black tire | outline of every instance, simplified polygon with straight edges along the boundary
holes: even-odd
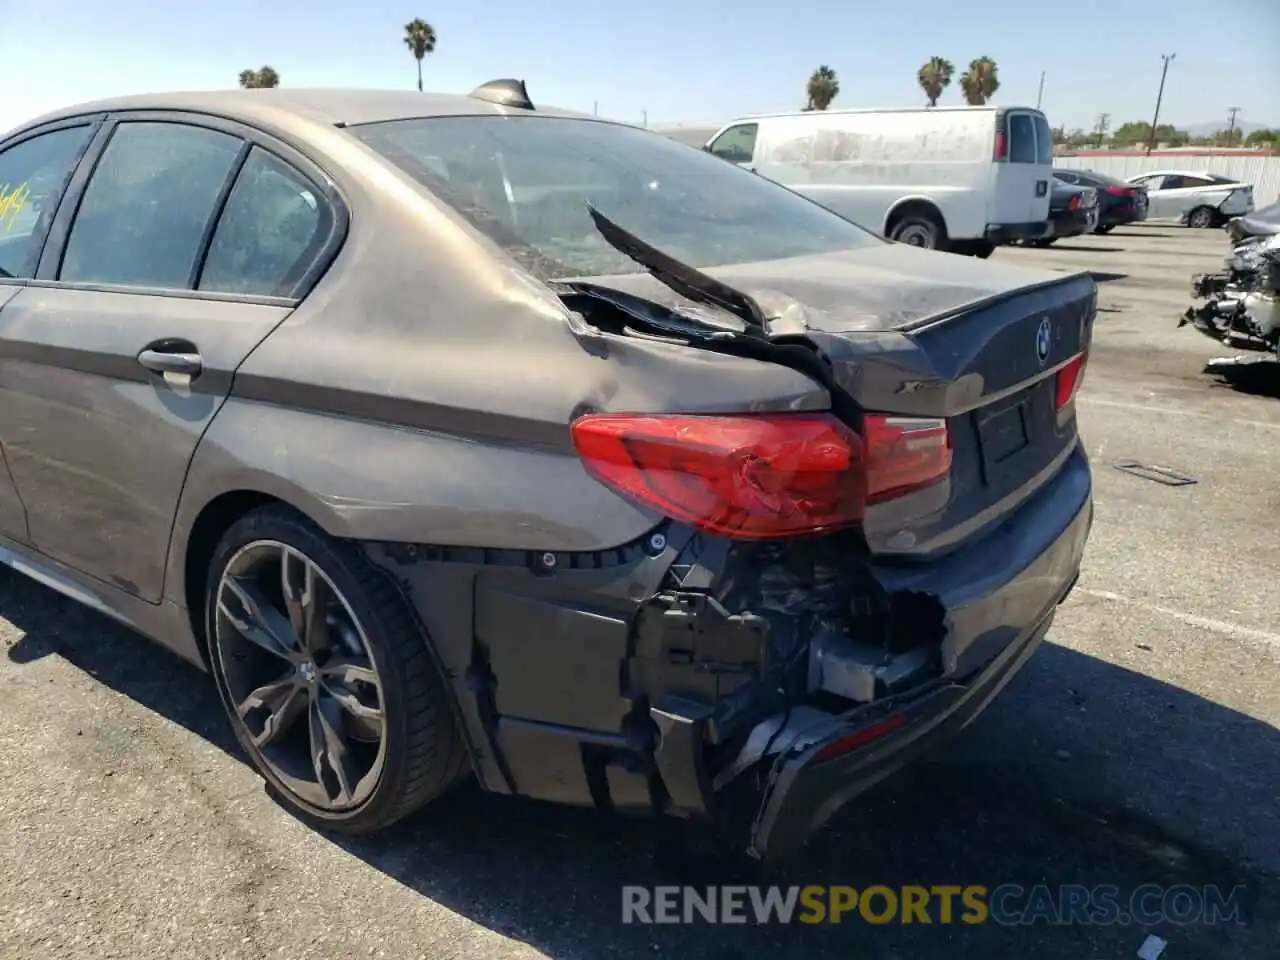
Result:
[[[945,245],[946,231],[941,221],[935,216],[924,211],[910,211],[895,221],[890,228],[888,237],[891,241],[933,250],[943,249]]]
[[[1220,215],[1217,210],[1207,206],[1201,206],[1192,210],[1187,217],[1187,226],[1194,229],[1205,229],[1212,228],[1218,225]]]
[[[1031,245],[1038,248],[1047,248],[1056,242],[1059,237],[1040,238],[1030,241]]]
[[[303,516],[280,504],[246,513],[225,532],[212,557],[205,592],[205,618],[211,670],[237,739],[278,803],[313,827],[353,834],[372,833],[391,825],[447,791],[468,769],[466,749],[456,724],[449,692],[423,634],[398,590],[355,546],[329,537]],[[297,553],[322,575],[354,617],[377,676],[378,705],[382,714],[378,746],[381,768],[364,799],[341,810],[310,803],[288,786],[255,744],[246,720],[236,710],[224,655],[235,657],[233,639],[218,632],[218,599],[223,573],[233,559],[262,542],[280,544]],[[243,670],[241,653],[231,670]]]
[[[1110,232],[1114,229],[1115,224],[1109,224],[1107,225],[1101,225],[1096,228],[1095,233],[1100,234],[1106,234]]]

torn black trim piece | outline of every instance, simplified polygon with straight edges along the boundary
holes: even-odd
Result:
[[[762,308],[753,298],[706,274],[677,260],[641,240],[602,214],[587,202],[587,210],[601,236],[618,251],[648,269],[653,276],[678,294],[691,300],[724,309],[741,318],[752,331],[765,332],[768,318]]]
[[[1122,460],[1114,464],[1115,469],[1131,474],[1140,478],[1149,480],[1169,486],[1181,486],[1199,483],[1197,479],[1165,467],[1143,464],[1134,460]]]

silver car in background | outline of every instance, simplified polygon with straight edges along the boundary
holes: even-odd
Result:
[[[1208,228],[1221,226],[1231,218],[1248,214],[1254,210],[1253,185],[1203,171],[1153,171],[1129,178],[1128,182],[1146,187],[1149,202],[1147,220],[1175,220],[1193,228]]]

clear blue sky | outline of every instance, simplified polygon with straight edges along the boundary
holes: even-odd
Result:
[[[973,57],[989,55],[1000,64],[999,103],[1034,104],[1041,71],[1047,72],[1043,107],[1054,125],[1089,128],[1100,111],[1112,114],[1112,124],[1151,117],[1163,53],[1174,52],[1161,118],[1185,125],[1225,119],[1229,107],[1240,106],[1242,121],[1280,125],[1280,0],[1078,0],[1051,4],[1036,0],[950,0],[946,2],[810,3],[755,0],[648,0],[644,3],[574,0],[542,5],[525,0],[307,0],[223,0],[187,5],[168,0],[0,0],[0,130],[54,107],[103,96],[144,91],[233,87],[240,69],[271,64],[287,86],[413,87],[415,64],[401,40],[403,24],[418,15],[435,25],[440,45],[423,65],[427,88],[461,92],[496,76],[524,77],[535,101],[555,103],[639,123],[645,110],[650,123],[729,119],[738,114],[799,108],[807,74],[823,62],[839,71],[839,106],[885,106],[920,103],[915,71],[930,55],[946,56],[960,69]],[[958,83],[943,98],[959,103]]]

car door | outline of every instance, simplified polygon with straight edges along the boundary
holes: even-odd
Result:
[[[40,552],[151,602],[161,598],[169,534],[187,468],[197,443],[229,392],[234,370],[291,310],[327,244],[333,244],[335,214],[325,192],[255,133],[209,118],[154,114],[115,116],[99,131],[61,206],[34,280],[0,311],[0,433],[14,439],[6,445],[10,472],[26,507],[31,540]]]
[[[1022,224],[1045,221],[1048,217],[1052,171],[1051,133],[1046,122],[1043,149],[1037,123],[1043,118],[1037,112],[1029,110],[1009,110],[1002,113],[996,112],[996,122],[1004,124],[1003,157],[993,164],[993,192],[990,221],[999,224]]]
[[[51,124],[17,135],[0,148],[0,317],[6,305],[18,296],[35,272],[45,237],[59,200],[79,160],[89,145],[98,124],[91,117],[74,121]],[[29,539],[26,513],[9,468],[4,425],[0,420],[0,537],[26,543]],[[0,388],[0,411],[9,406],[13,400]]]
[[[1147,207],[1148,219],[1157,220],[1176,219],[1180,214],[1177,195],[1171,192],[1180,187],[1182,178],[1176,175],[1156,175],[1139,179],[1134,182],[1143,185],[1147,188]]]

